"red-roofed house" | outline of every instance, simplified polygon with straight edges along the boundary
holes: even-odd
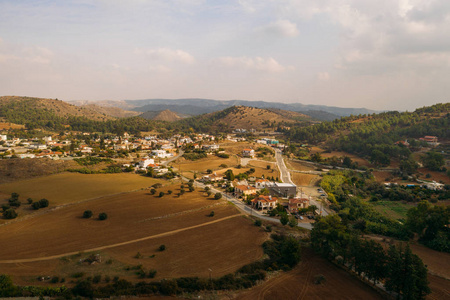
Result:
[[[245,195],[249,195],[256,194],[258,190],[257,188],[247,185],[237,185],[235,188],[235,193],[237,197],[239,197]]]
[[[310,203],[309,199],[305,198],[291,198],[290,200],[289,198],[288,209],[290,213],[293,213],[298,212],[299,209],[309,207],[309,203]]]
[[[252,207],[255,207],[256,209],[263,210],[270,210],[274,208],[276,208],[276,206],[278,202],[278,198],[276,197],[260,195],[261,196],[259,196],[251,201],[252,203]]]

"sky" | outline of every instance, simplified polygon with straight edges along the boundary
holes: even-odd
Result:
[[[52,98],[63,100],[115,100],[161,98],[205,98],[221,100],[240,99],[350,107],[363,107],[380,110],[413,110],[418,107],[447,102],[450,92],[450,0],[229,0],[225,1],[189,0],[0,0],[0,94]]]

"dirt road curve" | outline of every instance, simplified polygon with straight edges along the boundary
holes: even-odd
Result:
[[[143,241],[162,237],[167,236],[188,230],[197,228],[205,226],[227,220],[241,215],[243,214],[237,214],[229,216],[223,218],[200,224],[171,231],[163,233],[145,237],[124,242],[88,249],[82,250],[82,252],[89,252],[98,251],[106,249],[130,244]],[[74,255],[80,253],[80,251],[65,253],[51,256],[41,257],[22,259],[4,260],[0,260],[0,264],[13,263],[21,263],[41,261],[56,259],[67,256]]]

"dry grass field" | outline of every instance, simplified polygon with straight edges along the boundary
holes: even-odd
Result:
[[[379,294],[366,285],[339,268],[317,255],[308,249],[304,249],[302,255],[302,261],[294,270],[280,275],[269,280],[263,284],[239,295],[236,299],[242,300],[247,299],[272,299],[276,300],[281,299],[363,299],[367,300],[372,299],[383,299]],[[314,284],[314,277],[320,274],[324,275],[326,281],[321,284]]]
[[[299,171],[315,171],[316,169],[313,165],[297,161],[289,160],[285,160],[286,167],[289,169],[291,169]]]
[[[3,273],[12,275],[16,284],[50,284],[46,282],[36,282],[36,276],[58,276],[68,278],[74,273],[83,271],[88,277],[101,273],[137,281],[138,277],[133,270],[127,271],[124,267],[142,264],[143,268],[156,269],[158,273],[156,280],[167,277],[192,276],[209,276],[208,268],[213,269],[213,276],[221,276],[261,257],[262,253],[261,243],[267,238],[267,233],[239,214],[235,207],[224,201],[213,200],[200,191],[188,192],[180,197],[175,195],[179,189],[179,184],[159,188],[167,195],[161,198],[144,191],[117,194],[47,210],[42,214],[34,215],[0,227],[0,244],[9,246],[0,248],[0,268]],[[109,265],[102,263],[95,266],[78,263],[79,259],[87,257],[91,251],[101,254],[104,259],[112,259],[113,263]],[[94,217],[90,219],[81,218],[84,210],[93,210]],[[95,217],[101,212],[107,212],[108,220],[100,221]],[[168,249],[163,252],[156,251],[160,244],[165,244]],[[142,253],[142,258],[134,258],[137,252]],[[215,212],[214,218],[208,216],[211,211]],[[172,195],[167,194],[168,189],[173,191]]]
[[[195,172],[200,173],[204,173],[208,168],[214,171],[222,169],[220,165],[224,164],[229,167],[233,167],[239,164],[238,158],[234,156],[231,156],[227,159],[222,158],[212,155],[210,155],[206,158],[194,161],[186,160],[183,158],[177,160],[177,161],[171,164],[176,169],[180,168],[184,176],[190,173],[192,174]]]
[[[4,122],[0,121],[0,130],[18,129],[24,129],[25,127],[25,125],[16,124],[7,122]]]
[[[21,202],[25,202],[28,197],[37,200],[44,198],[50,200],[50,207],[70,203],[126,192],[146,188],[157,182],[163,182],[163,181],[133,174],[124,173],[114,174],[89,174],[69,173],[69,172],[17,181],[0,185],[0,192],[4,194],[19,193]]]
[[[291,173],[291,178],[294,183],[295,184],[299,186],[315,186],[318,181],[320,180],[320,176],[319,175],[307,174],[292,172]]]

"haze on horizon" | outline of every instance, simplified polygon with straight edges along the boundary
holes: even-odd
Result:
[[[2,0],[0,4],[0,95],[18,95],[57,98],[65,100],[110,100],[164,98],[207,98],[221,100],[237,99],[325,105],[345,107],[362,107],[381,110],[412,110],[418,107],[448,101],[450,78],[450,0],[366,0],[289,0],[281,1],[259,0],[210,1],[202,0],[127,0],[70,0],[64,1]]]

